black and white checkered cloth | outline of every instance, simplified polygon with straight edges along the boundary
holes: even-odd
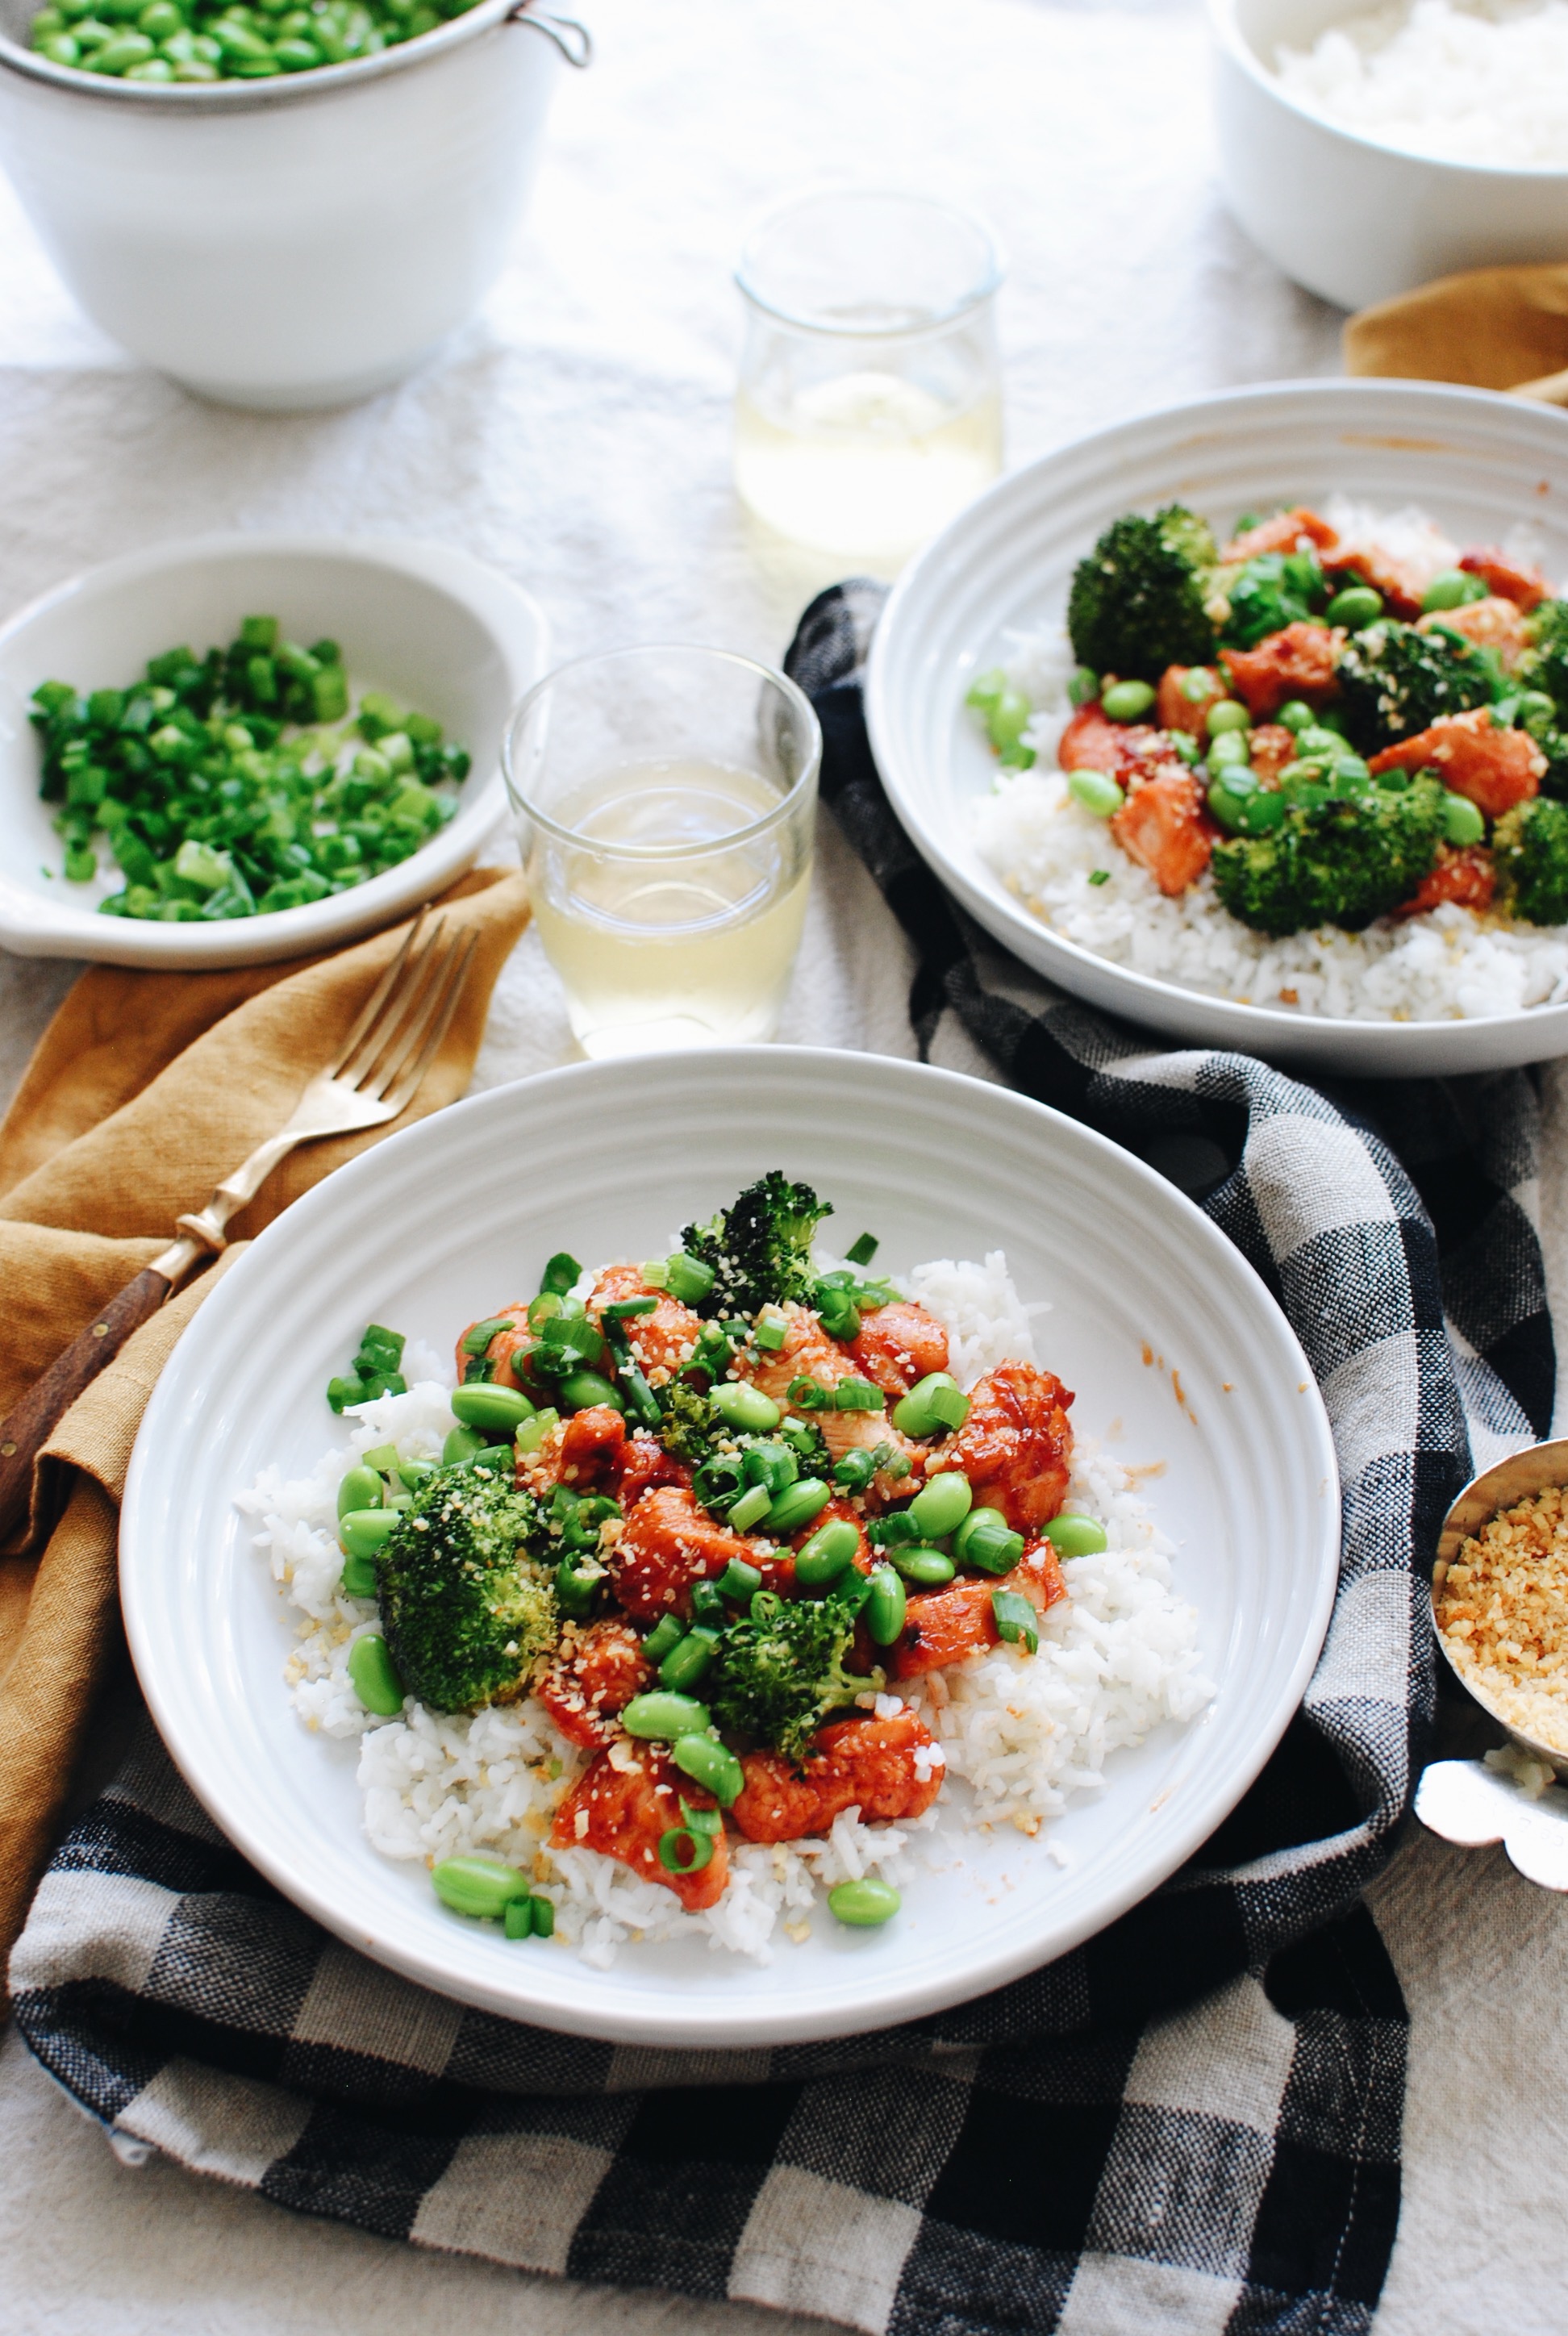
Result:
[[[1047,990],[976,932],[919,861],[889,812],[866,745],[856,673],[878,596],[852,586],[813,604],[791,655],[823,719],[826,797],[917,949],[912,1018],[927,1040],[951,1012],[1013,1084],[1102,1129],[1193,1190],[1274,1290],[1312,1361],[1333,1423],[1344,1484],[1344,1570],[1327,1642],[1302,1710],[1257,1785],[1190,1867],[1094,1942],[995,1995],[908,2027],[811,2048],[685,2055],[618,2048],[513,2025],[422,1991],[336,1944],[270,1890],[206,1822],[149,1730],[124,1774],[74,1828],[50,1866],[12,1966],[17,2019],[32,2049],[128,2156],[151,2148],[306,2213],[529,2269],[790,2307],[883,2336],[1099,2336],[1136,2329],[1141,2336],[1349,2336],[1370,2324],[1398,2222],[1406,2015],[1397,1979],[1361,1897],[1405,1806],[1433,1700],[1421,1572],[1444,1509],[1477,1457],[1547,1432],[1555,1367],[1531,1204],[1538,1105],[1529,1075],[1323,1092],[1236,1055],[1166,1051]]]

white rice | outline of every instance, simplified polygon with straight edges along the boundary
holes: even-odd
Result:
[[[1568,999],[1568,928],[1538,928],[1448,904],[1408,920],[1382,919],[1359,934],[1330,927],[1273,939],[1247,927],[1220,905],[1210,872],[1176,898],[1164,896],[1150,874],[1125,854],[1100,821],[1071,797],[1055,756],[1072,710],[1066,688],[1075,664],[1065,629],[1058,622],[1015,639],[1005,669],[1036,710],[1024,737],[1038,758],[1030,771],[1001,772],[976,811],[976,848],[1025,908],[1063,938],[1138,973],[1237,1002],[1360,1020],[1424,1021],[1485,1017]],[[1410,510],[1379,516],[1336,497],[1323,511],[1347,544],[1374,546],[1425,580],[1456,563],[1459,551],[1423,513]],[[1505,547],[1514,558],[1534,559],[1537,546],[1526,530],[1514,530]]]
[[[1351,15],[1320,34],[1310,52],[1279,49],[1276,69],[1281,86],[1293,100],[1356,132],[1407,151],[1450,161],[1518,169],[1568,169],[1568,0],[1396,0],[1394,4]]]
[[[1214,1691],[1200,1674],[1196,1612],[1171,1589],[1171,1544],[1153,1522],[1132,1472],[1081,1440],[1067,1505],[1101,1519],[1111,1544],[1105,1554],[1065,1562],[1071,1597],[1044,1618],[1037,1657],[1008,1645],[874,1702],[884,1717],[909,1702],[936,1737],[950,1781],[940,1801],[916,1821],[866,1826],[853,1809],[837,1818],[823,1838],[772,1846],[731,1840],[729,1885],[715,1909],[688,1914],[670,1892],[595,1851],[545,1846],[555,1809],[591,1757],[563,1738],[536,1698],[453,1717],[406,1700],[402,1718],[378,1719],[360,1705],[346,1669],[354,1640],[377,1625],[375,1603],[343,1595],[336,1526],[336,1484],[361,1453],[390,1442],[407,1456],[436,1456],[453,1419],[436,1358],[410,1346],[410,1391],[349,1409],[349,1436],[304,1479],[287,1482],[272,1467],[239,1501],[297,1623],[285,1676],[300,1720],[331,1737],[360,1739],[358,1774],[366,1837],[385,1856],[427,1864],[475,1850],[518,1863],[556,1907],[556,1936],[592,1964],[607,1968],[628,1942],[686,1937],[766,1963],[775,1932],[803,1942],[819,1893],[872,1871],[901,1885],[915,1876],[918,1847],[937,1830],[1011,1824],[1032,1835],[1077,1791],[1102,1788],[1105,1760],[1164,1721],[1195,1718]],[[999,1251],[979,1264],[940,1260],[913,1269],[907,1286],[949,1329],[954,1373],[965,1386],[1002,1359],[1036,1359],[1029,1318],[1047,1309],[1021,1303]]]

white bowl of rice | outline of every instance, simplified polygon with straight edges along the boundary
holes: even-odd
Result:
[[[1061,1954],[1157,1887],[1213,1833],[1277,1743],[1315,1667],[1338,1578],[1340,1494],[1329,1420],[1298,1341],[1242,1254],[1168,1182],[1097,1134],[1010,1091],[920,1066],[852,1054],[760,1046],[578,1066],[469,1099],[374,1148],[288,1209],[223,1279],[163,1373],[141,1428],[122,1514],[121,1578],[133,1659],[164,1742],[229,1839],[308,1913],[395,1973],[502,2015],[631,2044],[716,2049],[874,2029],[962,2000]],[[916,1818],[867,1825],[847,1808],[816,1838],[734,1844],[728,1888],[703,1913],[596,1849],[554,1845],[532,1879],[555,1905],[553,1936],[519,1942],[438,1903],[429,1867],[453,1854],[534,1860],[579,1759],[535,1696],[453,1715],[407,1700],[374,1722],[355,1698],[346,1650],[371,1618],[340,1593],[334,1492],[347,1456],[385,1443],[433,1456],[450,1426],[453,1338],[566,1246],[578,1260],[640,1260],[774,1166],[834,1205],[822,1234],[838,1255],[874,1230],[879,1270],[907,1284],[949,1328],[959,1379],[1031,1351],[1075,1390],[1072,1504],[1103,1522],[1105,1550],[1068,1561],[1037,1653],[998,1646],[918,1684],[945,1776],[940,1798]],[[334,1420],[324,1394],[371,1318],[406,1334],[407,1391],[372,1397]],[[872,1873],[901,1891],[902,1908],[884,1930],[846,1930],[822,1903],[824,1887]],[[443,2059],[461,2024],[388,1977],[365,2018],[419,2021]]]
[[[1226,197],[1241,225],[1271,258],[1305,287],[1349,309],[1378,302],[1442,276],[1490,265],[1558,260],[1568,252],[1568,4],[1561,0],[1210,0],[1216,132]]]
[[[1045,710],[1072,668],[1062,623],[1072,571],[1113,517],[1180,501],[1227,530],[1240,513],[1301,503],[1372,530],[1411,564],[1451,562],[1455,544],[1511,543],[1558,582],[1568,580],[1568,423],[1556,413],[1486,393],[1432,384],[1370,381],[1282,384],[1230,393],[1122,423],[1068,446],[1005,480],[966,510],[905,572],[886,608],[873,644],[865,698],[872,749],[894,810],[918,848],[965,908],[1025,964],[1100,1008],[1176,1037],[1345,1074],[1423,1076],[1495,1068],[1550,1057],[1568,1049],[1568,928],[1515,928],[1456,906],[1352,933],[1329,927],[1270,942],[1222,910],[1205,878],[1174,900],[1164,899],[1144,871],[1105,848],[1102,822],[1053,815],[1047,712],[1037,713],[1037,771],[1005,774],[963,699],[976,676],[998,666],[1018,676],[1036,706]]]

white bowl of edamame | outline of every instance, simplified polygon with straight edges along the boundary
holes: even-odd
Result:
[[[361,1952],[425,1987],[505,2016],[647,2047],[726,2049],[814,2039],[887,2026],[976,1996],[1069,1950],[1155,1888],[1211,1834],[1256,1775],[1284,1728],[1315,1666],[1338,1578],[1339,1478],[1328,1420],[1301,1349],[1260,1280],[1233,1245],[1166,1180],[1093,1132],[1006,1088],[917,1065],[824,1049],[737,1048],[579,1065],[463,1101],[352,1161],[284,1213],[221,1281],[196,1317],[155,1389],[131,1465],[121,1538],[122,1588],[136,1668],[165,1743],[228,1838],[294,1902]],[[908,1277],[925,1260],[1005,1261],[1036,1327],[1040,1362],[1075,1389],[1075,1448],[1146,1492],[1153,1526],[1135,1528],[1145,1629],[1151,1599],[1178,1602],[1191,1630],[1194,1693],[1105,1759],[1104,1786],[1024,1820],[976,1824],[969,1786],[946,1784],[919,1829],[904,1836],[900,1906],[875,1928],[796,1897],[744,1942],[731,1931],[600,1928],[575,1941],[565,1900],[551,1936],[506,1932],[437,1896],[424,1844],[372,1836],[365,1793],[431,1721],[364,1697],[348,1727],[318,1698],[303,1725],[295,1682],[326,1675],[302,1666],[296,1591],[332,1614],[341,1647],[349,1612],[308,1586],[308,1554],[291,1523],[286,1585],[252,1487],[266,1470],[294,1520],[324,1454],[397,1431],[377,1399],[449,1418],[453,1340],[475,1318],[577,1260],[646,1258],[772,1170],[808,1183],[834,1212],[823,1231],[837,1255],[875,1235],[877,1271]],[[370,1319],[406,1336],[407,1393],[373,1394],[371,1412],[334,1419],[327,1383],[344,1368]],[[571,1890],[536,1856],[549,1817],[510,1799],[521,1839],[471,1809],[461,1838],[515,1858],[547,1889]],[[498,1753],[502,1736],[483,1736],[484,1789],[570,1790],[547,1744]],[[1053,1612],[1069,1626],[1077,1601],[1105,1631],[1095,1557],[1064,1562],[1066,1598]],[[517,1701],[481,1705],[474,1724],[533,1726]],[[1049,1619],[1037,1649],[1016,1656],[1021,1704],[1038,1661],[1049,1669]],[[1066,1694],[1105,1670],[1104,1640]]]
[[[179,970],[278,960],[341,945],[430,900],[474,861],[505,815],[499,748],[511,706],[545,669],[548,628],[537,603],[510,579],[450,545],[257,532],[173,542],[109,563],[57,588],[0,626],[0,945],[17,952]]]
[[[1276,384],[1223,393],[1114,425],[1070,444],[999,482],[964,511],[904,572],[883,612],[872,647],[865,696],[871,743],[893,808],[915,845],[967,910],[1027,966],[1104,1010],[1176,1038],[1347,1075],[1433,1076],[1500,1068],[1553,1056],[1568,1048],[1568,984],[1545,978],[1540,1000],[1500,1011],[1497,996],[1530,995],[1522,942],[1481,920],[1460,938],[1492,944],[1508,981],[1462,1015],[1418,996],[1413,1009],[1361,983],[1362,958],[1342,946],[1368,937],[1323,927],[1322,959],[1353,959],[1349,1008],[1313,1012],[1286,970],[1248,998],[1138,968],[1172,962],[1152,920],[1174,906],[1148,883],[1146,913],[1103,949],[1067,937],[1027,905],[1020,876],[1010,886],[981,847],[998,785],[998,760],[965,698],[974,681],[1054,628],[1071,666],[1061,627],[1072,577],[1111,521],[1180,502],[1226,536],[1241,516],[1300,506],[1425,515],[1441,536],[1467,546],[1519,540],[1550,579],[1568,579],[1568,511],[1562,507],[1568,428],[1559,413],[1489,393],[1425,383],[1340,380]],[[1562,930],[1531,927],[1530,948],[1558,949]],[[1375,922],[1390,949],[1405,927],[1384,917]],[[1231,925],[1216,899],[1204,913]]]

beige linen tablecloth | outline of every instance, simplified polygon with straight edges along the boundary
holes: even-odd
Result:
[[[745,214],[797,181],[833,173],[932,184],[990,212],[1013,261],[1002,311],[1011,461],[1028,460],[1077,430],[1213,386],[1337,369],[1339,316],[1289,287],[1232,228],[1209,174],[1202,16],[1188,0],[1122,6],[1009,0],[581,0],[601,45],[599,65],[562,86],[532,219],[487,311],[437,366],[404,389],[344,415],[266,421],[206,410],[119,357],[73,309],[0,186],[0,613],[81,567],[157,538],[237,524],[432,532],[497,561],[545,600],[561,656],[633,638],[695,637],[774,657],[833,564],[768,549],[737,513],[728,486],[726,402],[739,334],[727,273]],[[469,2336],[804,2336],[818,2324],[717,2302],[571,2288],[309,2223],[157,2162],[129,2168],[52,2088],[11,2035],[0,2042],[0,2336],[414,2336],[451,2326]],[[1568,1905],[1519,1881],[1498,1853],[1461,1854],[1415,1832],[1378,1891],[1378,1913],[1413,2012],[1403,2224],[1374,2336],[1559,2336],[1568,2210]],[[868,880],[829,832],[784,1037],[909,1055],[903,945]],[[534,940],[526,937],[499,985],[475,1077],[489,1085],[565,1058],[566,1025]],[[69,970],[0,959],[0,1077],[8,1091]],[[1557,1074],[1544,1203],[1560,1348],[1568,1354],[1568,1194]],[[944,1032],[940,1060],[984,1071]]]

